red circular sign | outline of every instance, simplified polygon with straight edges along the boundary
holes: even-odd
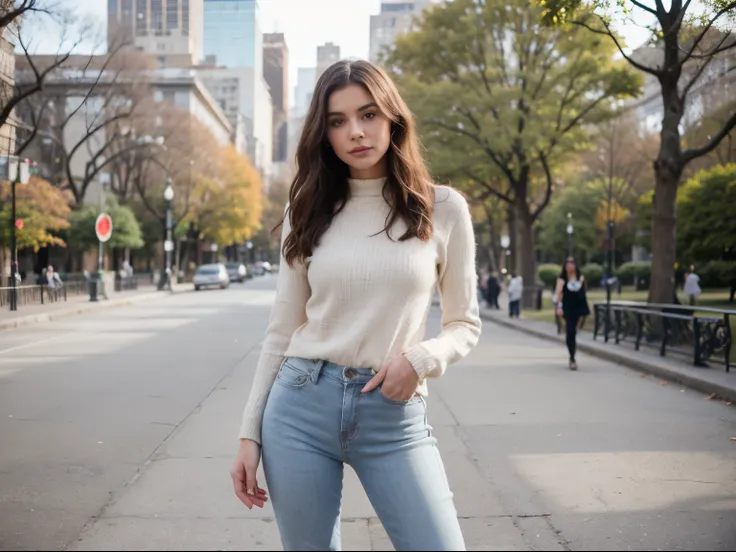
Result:
[[[16,219],[15,224],[16,229],[21,230],[23,229],[24,225],[24,223],[22,219]]]
[[[100,241],[105,242],[109,240],[112,234],[113,227],[112,225],[112,221],[109,215],[103,213],[98,216],[95,225],[95,229],[97,236]]]

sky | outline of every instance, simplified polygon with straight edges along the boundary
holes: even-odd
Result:
[[[297,71],[299,67],[316,67],[316,47],[330,41],[340,46],[342,57],[367,58],[369,50],[369,34],[370,16],[379,13],[381,0],[259,0],[261,11],[263,32],[284,32],[289,50],[289,87],[291,95],[296,84]],[[88,14],[98,19],[101,28],[105,26],[107,11],[107,0],[61,0],[61,5],[74,6],[82,14]],[[634,47],[642,43],[646,38],[646,32],[632,25],[627,25],[623,33],[629,45]],[[52,52],[59,45],[50,41],[47,47],[44,43],[39,44],[38,54],[50,48]]]

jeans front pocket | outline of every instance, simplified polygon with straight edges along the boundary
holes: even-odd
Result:
[[[385,395],[379,386],[378,393],[383,400],[387,403],[391,405],[398,406],[409,406],[421,401],[421,397],[417,394],[416,394],[409,399],[404,401],[400,400],[395,400],[390,398]]]
[[[282,364],[277,376],[276,381],[287,387],[297,389],[304,387],[307,383],[311,381],[311,371],[308,367],[311,362],[301,359],[291,358],[287,358]]]

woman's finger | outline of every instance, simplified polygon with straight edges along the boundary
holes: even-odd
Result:
[[[382,383],[386,376],[387,372],[387,367],[385,364],[366,385],[362,388],[361,392],[363,393],[371,391],[376,388]]]

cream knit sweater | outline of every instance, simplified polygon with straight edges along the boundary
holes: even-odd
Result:
[[[240,436],[260,443],[262,417],[270,391],[282,362],[287,357],[321,359],[349,367],[378,369],[383,362],[403,353],[419,374],[419,394],[426,395],[426,378],[441,376],[449,364],[465,356],[478,341],[481,326],[477,301],[474,234],[468,205],[459,192],[447,187],[435,186],[434,232],[430,240],[392,241],[382,231],[390,208],[381,194],[385,180],[351,180],[349,199],[345,207],[334,219],[306,264],[288,265],[282,256],[279,269],[276,297],[248,401],[244,411]],[[442,307],[442,329],[439,336],[422,341],[435,287],[439,289]],[[399,219],[390,234],[396,240],[404,233],[407,226]],[[283,229],[282,244],[290,229],[287,216]]]

